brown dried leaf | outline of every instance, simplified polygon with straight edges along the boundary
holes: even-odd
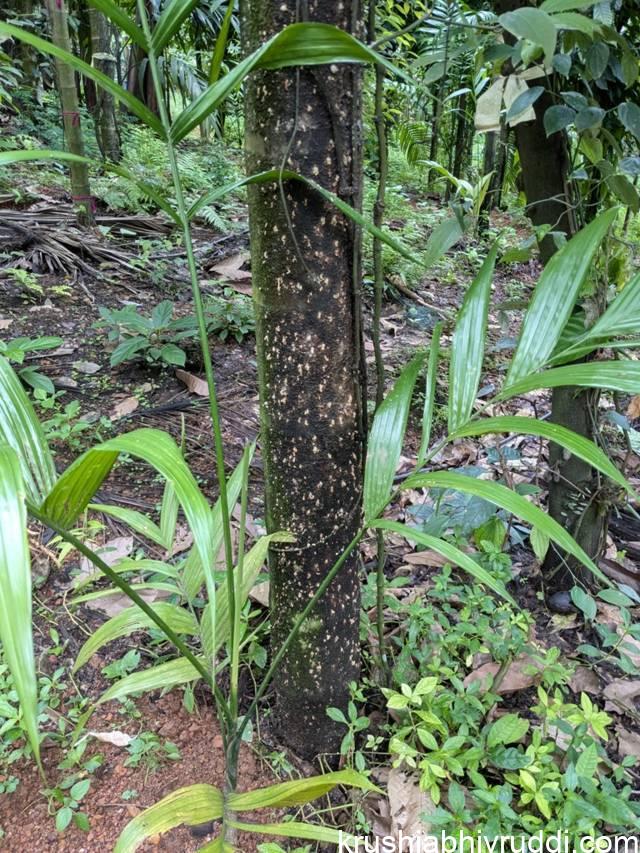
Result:
[[[211,270],[230,282],[246,281],[251,279],[251,272],[241,269],[250,256],[248,252],[242,252],[229,257],[212,267]]]
[[[627,414],[628,419],[633,420],[640,418],[640,395],[635,395],[631,400],[627,409],[626,416]]]
[[[640,695],[640,680],[631,681],[627,679],[617,679],[606,686],[603,692],[606,699],[605,710],[620,713],[621,710],[628,710],[635,714],[637,713],[637,708],[634,700]]]
[[[600,695],[601,691],[601,682],[594,670],[583,666],[578,666],[575,671],[569,682],[569,686],[574,693],[578,694],[582,692],[589,693],[596,695]]]
[[[540,677],[534,672],[530,673],[529,670],[534,668],[540,673],[543,665],[539,661],[528,655],[521,655],[512,662],[496,692],[500,695],[511,693],[526,689],[536,684]],[[489,661],[467,675],[463,682],[465,686],[479,680],[490,686],[500,668],[499,663]]]
[[[623,757],[630,755],[640,759],[640,733],[630,731],[618,725],[615,730],[618,741],[618,753]]]
[[[407,773],[399,768],[392,768],[390,772],[387,789],[388,793],[391,824],[391,835],[397,839],[402,831],[404,836],[420,842],[427,842],[430,836],[430,826],[424,818],[435,811],[436,807],[428,793],[420,789],[418,776]],[[423,844],[419,843],[417,847],[421,848]]]
[[[9,318],[0,318],[0,330],[5,330],[9,328],[12,324],[13,323],[13,319]]]
[[[101,369],[100,365],[94,362],[86,361],[75,361],[72,366],[79,372],[89,375],[92,375],[96,373]],[[54,355],[59,353],[55,352]]]
[[[442,567],[448,562],[443,556],[432,550],[426,550],[424,551],[414,552],[403,555],[403,559],[409,564],[433,567]]]
[[[249,597],[254,601],[267,608],[269,607],[270,581],[266,581],[261,583],[254,585],[249,593]]]
[[[131,413],[137,409],[139,405],[139,401],[135,396],[131,396],[125,398],[116,404],[110,419],[113,421],[125,416]]]
[[[199,396],[207,398],[209,394],[207,382],[201,378],[181,369],[176,369],[175,374],[178,379],[184,383],[189,391]]]

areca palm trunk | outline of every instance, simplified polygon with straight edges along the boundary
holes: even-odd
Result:
[[[120,143],[117,124],[115,102],[113,95],[100,87],[97,91],[95,110],[95,126],[97,142],[103,156],[114,162],[120,161]],[[90,18],[93,59],[96,68],[114,80],[116,68],[116,60],[111,51],[111,37],[109,24],[105,16],[94,7],[90,7]]]
[[[362,389],[363,379],[359,299],[360,277],[360,236],[350,221],[308,187],[294,181],[251,187],[249,197],[252,267],[256,313],[267,527],[271,531],[287,529],[296,535],[295,544],[275,546],[270,553],[272,650],[278,650],[297,616],[355,534],[360,521],[364,433]],[[285,166],[313,178],[351,204],[359,207],[362,183],[361,160],[360,69],[352,64],[254,73],[246,89],[246,160],[249,173]],[[325,713],[328,706],[346,707],[350,683],[359,673],[359,582],[356,555],[352,554],[285,656],[275,680],[277,728],[290,747],[304,756],[337,751],[343,731]],[[304,5],[293,0],[247,0],[242,4],[244,39],[249,51],[306,12],[309,20],[330,23],[354,32],[362,22],[359,0],[317,0]]]
[[[85,155],[75,71],[71,67],[57,58],[55,62],[61,105],[65,139],[68,151],[79,156]],[[93,209],[93,201],[90,190],[88,168],[87,164],[72,162],[70,167],[72,199],[77,208],[78,222],[83,225],[92,224],[94,220]],[[52,42],[71,54],[72,48],[69,32],[67,8],[64,0],[49,0],[48,7]]]

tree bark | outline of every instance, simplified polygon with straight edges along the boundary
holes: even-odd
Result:
[[[75,74],[70,66],[56,58],[55,64],[56,68],[66,144],[69,152],[84,157],[84,147]],[[82,163],[70,163],[70,167],[72,199],[78,210],[78,222],[82,225],[92,224],[94,220],[93,207],[93,199],[91,195],[87,165]],[[72,49],[68,25],[68,19],[65,0],[49,0],[49,14],[52,42],[71,54]]]
[[[115,100],[111,94],[100,87],[97,91],[95,111],[94,117],[97,142],[103,156],[113,162],[120,162],[120,143],[116,117]],[[110,27],[105,16],[95,8],[91,7],[90,14],[92,49],[95,67],[114,80],[116,68],[116,60],[111,51]]]
[[[262,421],[262,450],[265,469],[267,530],[289,530],[297,536],[294,544],[274,547],[270,554],[272,650],[280,648],[298,615],[353,537],[360,522],[364,433],[362,393],[363,379],[360,313],[360,249],[358,228],[306,186],[294,181],[249,188],[249,207]],[[249,174],[284,165],[316,180],[354,206],[361,204],[361,69],[350,64],[254,73],[246,88],[246,158]],[[290,747],[304,756],[337,751],[343,730],[326,715],[327,706],[346,707],[350,683],[359,674],[359,581],[356,554],[352,554],[286,654],[275,681],[277,727]],[[297,0],[244,0],[242,7],[244,41],[250,50],[297,18]],[[352,32],[362,26],[359,0],[309,0],[303,19],[334,24]]]

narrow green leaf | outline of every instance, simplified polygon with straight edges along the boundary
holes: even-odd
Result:
[[[537,435],[557,443],[601,472],[635,497],[632,487],[607,456],[595,443],[562,426],[533,418],[514,416],[502,416],[489,418],[463,425],[450,436],[451,440],[458,437],[484,435],[490,433],[511,433]]]
[[[188,215],[189,221],[204,207],[209,205],[232,192],[242,187],[256,184],[293,180],[301,182],[312,188],[349,218],[408,260],[417,264],[421,263],[420,259],[387,232],[377,227],[368,219],[333,193],[329,191],[314,181],[290,170],[268,170],[248,177],[210,192],[201,197],[189,210]]]
[[[449,430],[453,431],[468,420],[476,400],[482,369],[492,280],[497,254],[497,246],[493,246],[479,272],[466,293],[457,320],[453,338],[449,375],[449,409],[448,414]]]
[[[540,8],[544,11],[550,14],[558,12],[572,11],[575,10],[589,8],[593,6],[596,0],[544,0]]]
[[[391,390],[386,396],[375,414],[368,442],[364,481],[363,505],[365,518],[370,520],[376,517],[385,507],[389,499],[394,478],[402,449],[411,400],[417,376],[424,362],[424,354],[419,354],[412,359],[402,372]]]
[[[200,0],[171,0],[165,5],[153,30],[151,41],[152,46],[156,54],[160,54],[164,48],[178,31],[184,22],[195,8],[199,5]]]
[[[106,514],[122,522],[142,536],[162,547],[166,547],[164,541],[164,537],[158,525],[145,515],[137,511],[113,505],[99,504],[90,504],[88,509]]]
[[[105,74],[77,57],[52,43],[18,27],[0,21],[0,33],[19,40],[33,47],[40,52],[56,57],[84,76],[92,80],[99,86],[110,93],[117,100],[121,102],[146,125],[154,130],[164,139],[164,134],[161,122],[143,103]]]
[[[172,548],[176,529],[179,507],[179,503],[173,487],[171,483],[167,482],[164,489],[160,513],[160,534],[162,540],[160,544],[169,552]]]
[[[53,487],[56,481],[56,474],[54,462],[41,426],[31,403],[14,370],[6,359],[0,355],[0,443],[9,445],[15,451],[20,465],[23,484],[29,499],[39,504],[43,498]]]
[[[118,574],[127,573],[137,573],[135,574],[147,573],[158,574],[177,579],[180,577],[178,569],[163,562],[158,560],[146,559],[138,560],[125,558],[121,560],[115,565],[111,567],[114,572]],[[98,570],[88,575],[79,576],[74,582],[73,589],[76,592],[97,581],[104,578],[103,573]]]
[[[450,489],[478,496],[537,527],[565,551],[577,559],[607,586],[612,584],[591,559],[565,529],[538,507],[507,487],[492,481],[482,480],[451,472],[434,472],[413,475],[404,482],[403,488],[435,488]]]
[[[424,268],[428,268],[432,266],[450,249],[458,242],[465,232],[457,215],[446,219],[439,223],[430,234],[426,247],[424,256],[421,260],[421,264]]]
[[[119,680],[100,696],[97,704],[102,704],[117,699],[121,699],[135,693],[142,693],[157,690],[168,690],[178,685],[200,680],[201,675],[191,662],[182,656],[175,659],[131,674]]]
[[[234,0],[228,0],[227,9],[216,40],[212,62],[210,68],[208,82],[210,86],[214,84],[218,81],[227,46],[229,35],[235,4]]]
[[[158,627],[147,614],[143,613],[138,607],[132,606],[122,611],[108,620],[93,632],[81,648],[73,666],[74,672],[84,665],[98,650],[108,643],[139,630],[144,630]],[[199,635],[199,625],[194,615],[177,605],[162,602],[149,605],[175,632],[195,636]]]
[[[443,323],[438,322],[433,330],[426,375],[425,392],[425,398],[423,411],[421,443],[417,463],[418,469],[424,465],[430,442],[433,415],[437,386],[437,373],[439,361],[439,345]]]
[[[144,581],[136,583],[131,583],[129,586],[130,590],[139,593],[146,590],[157,590],[166,592],[174,595],[178,595],[179,591],[176,585],[172,583],[160,581]],[[114,587],[101,588],[75,597],[71,599],[70,604],[75,605],[89,601],[93,602],[112,595],[119,594],[118,588]]]
[[[537,284],[528,310],[525,316],[517,347],[508,372],[506,386],[512,385],[519,380],[543,367],[553,352],[572,312],[575,302],[592,265],[593,259],[603,239],[617,216],[617,209],[611,209],[602,214],[584,228],[554,254],[546,266]]]
[[[228,825],[236,829],[258,835],[263,834],[299,839],[305,839],[320,843],[340,844],[344,850],[344,845],[350,845],[354,843],[355,837],[344,831],[325,826],[295,821],[276,823],[262,824],[248,823],[230,820]]]
[[[219,819],[223,813],[223,796],[218,788],[205,784],[197,784],[176,790],[136,816],[133,820],[129,822],[119,837],[113,853],[132,853],[149,837],[161,834],[181,825],[195,826]]]
[[[397,67],[344,31],[331,25],[319,23],[297,23],[288,26],[239,63],[213,85],[209,87],[176,118],[172,126],[171,137],[174,142],[181,140],[210,115],[229,94],[240,85],[251,72],[258,69],[272,70],[299,65],[307,66],[331,63],[381,63],[394,75],[400,73]]]
[[[444,540],[424,533],[418,529],[402,523],[385,519],[378,519],[370,523],[370,527],[394,532],[418,544],[434,550],[455,565],[463,569],[478,581],[482,583],[502,598],[517,606],[514,600],[507,591],[503,583],[496,579],[470,556]]]
[[[242,793],[232,793],[228,795],[227,805],[230,810],[237,812],[250,811],[263,808],[296,806],[306,804],[326,794],[339,784],[365,791],[381,792],[379,788],[365,776],[353,770],[348,769],[307,778],[297,779]]]
[[[521,395],[543,388],[551,388],[569,386],[600,388],[634,394],[640,394],[640,362],[626,360],[617,361],[591,362],[560,367],[526,376],[503,390],[497,399],[502,400]]]
[[[32,624],[31,570],[25,502],[25,490],[18,456],[12,447],[2,444],[0,451],[0,639],[6,661],[13,678],[14,686],[20,702],[23,723],[36,760],[40,765],[40,755],[37,716],[37,680],[33,647]]]
[[[135,23],[123,8],[110,0],[88,0],[89,4],[103,14],[118,28],[124,31],[131,39],[136,44],[141,47],[146,51],[148,48],[147,42],[143,32]]]
[[[635,275],[615,297],[604,313],[591,328],[572,345],[570,349],[592,340],[600,341],[620,336],[636,334],[640,325],[640,273]]]

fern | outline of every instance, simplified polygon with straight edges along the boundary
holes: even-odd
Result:
[[[422,153],[419,149],[430,141],[430,132],[425,121],[416,121],[403,124],[397,129],[396,135],[399,147],[406,159],[409,165],[415,165]]]

